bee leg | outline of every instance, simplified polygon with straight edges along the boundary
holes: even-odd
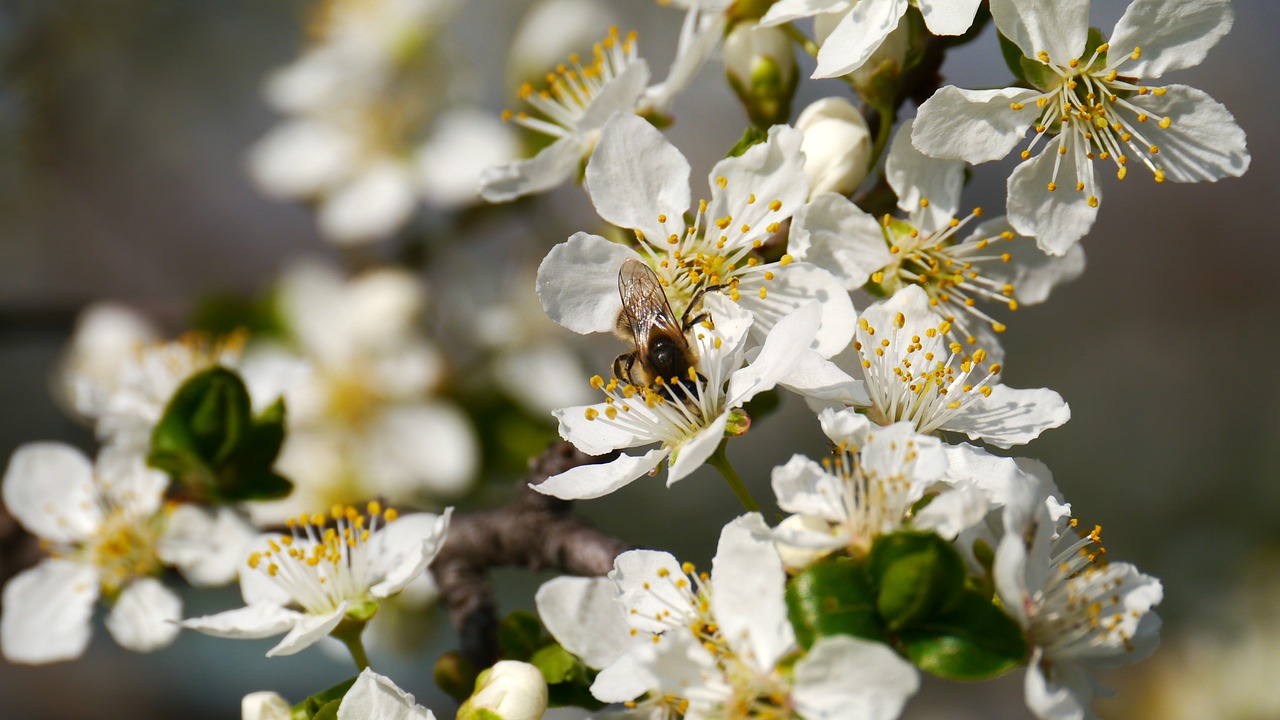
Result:
[[[728,283],[701,287],[697,290],[691,298],[681,319],[682,329],[686,332],[695,325],[709,319],[709,313],[703,312],[690,316],[694,309],[698,307],[706,293],[720,290],[730,286]]]
[[[632,375],[632,370],[636,359],[635,352],[622,354],[616,357],[612,364],[612,372],[614,377],[622,381],[633,384]]]

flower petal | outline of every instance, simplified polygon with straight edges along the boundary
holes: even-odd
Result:
[[[582,134],[572,133],[558,139],[533,157],[492,166],[481,172],[478,191],[481,198],[492,203],[506,202],[527,195],[541,193],[556,187],[571,179],[576,173],[582,159],[591,149],[590,140]]]
[[[804,156],[800,150],[803,139],[803,132],[784,125],[778,125],[770,128],[766,142],[752,146],[740,156],[726,158],[715,165],[708,178],[711,196],[706,213],[708,220],[719,222],[728,216],[733,228],[750,228],[733,234],[730,243],[742,247],[769,237],[771,224],[792,216],[808,200],[808,181],[804,171]]]
[[[942,160],[925,155],[914,146],[911,140],[913,120],[907,120],[894,135],[886,162],[885,177],[898,196],[898,207],[911,215],[912,220],[922,232],[933,232],[943,229],[958,212],[964,179],[964,164],[956,160]]]
[[[1127,8],[1111,33],[1111,53],[1132,53],[1136,47],[1141,49],[1139,60],[1125,60],[1120,65],[1122,75],[1156,79],[1167,72],[1199,65],[1212,47],[1231,29],[1235,15],[1228,0],[1135,0]]]
[[[418,204],[413,177],[409,168],[401,163],[388,159],[369,168],[329,194],[319,208],[318,221],[321,232],[329,239],[338,245],[356,245],[380,239],[400,229],[410,218]]]
[[[414,165],[422,196],[434,207],[452,210],[460,209],[478,202],[482,179],[487,169],[508,162],[519,156],[518,143],[510,125],[501,122],[491,113],[476,107],[458,106],[448,110],[434,122],[429,139],[415,150]]]
[[[962,34],[968,31],[972,25],[981,0],[919,0],[919,4],[926,26],[931,34],[941,36]]]
[[[92,536],[102,521],[94,487],[93,467],[83,453],[70,445],[52,442],[22,444],[13,454],[3,479],[3,501],[8,510],[26,530],[40,538],[55,543],[71,543],[84,540]]]
[[[673,453],[666,480],[668,487],[687,476],[701,466],[714,452],[723,438],[728,419],[728,413],[721,413],[712,423],[699,431],[680,445]]]
[[[946,429],[966,433],[971,439],[984,441],[997,447],[1004,448],[1027,443],[1039,436],[1043,431],[1060,426],[1070,419],[1070,408],[1059,394],[1046,388],[1028,389],[1016,389],[996,384],[988,396],[967,407],[964,412],[947,423]]]
[[[381,548],[372,560],[371,570],[375,578],[381,575],[382,579],[370,588],[370,594],[376,598],[386,598],[399,592],[422,573],[434,559],[444,544],[453,509],[447,507],[443,514],[416,513],[400,517],[389,523],[381,532]]]
[[[1053,141],[1036,156],[1018,165],[1008,179],[1008,221],[1018,233],[1035,237],[1039,247],[1047,253],[1057,256],[1063,255],[1090,230],[1097,216],[1097,206],[1089,203],[1087,191],[1077,190],[1075,186],[1077,172],[1092,176],[1092,164],[1086,160],[1084,166],[1071,170],[1075,154],[1071,150],[1077,143],[1072,135],[1060,141],[1067,143],[1068,152],[1062,156],[1062,171],[1058,169],[1059,154]],[[1086,188],[1092,185],[1095,196],[1100,199],[1101,191],[1096,182],[1087,182]],[[1059,186],[1053,191],[1046,190],[1052,181]]]
[[[156,553],[162,561],[179,569],[185,579],[197,587],[209,587],[222,585],[234,580],[247,557],[248,546],[258,535],[257,530],[230,507],[204,508],[189,504],[182,504],[169,513],[166,522],[166,530],[156,545]]]
[[[795,455],[785,464],[774,468],[771,474],[771,483],[779,508],[785,511],[806,516],[816,516],[832,522],[842,521],[846,514],[840,501],[843,491],[840,482],[817,463],[801,455]]]
[[[818,331],[822,308],[816,303],[810,302],[778,321],[765,338],[761,350],[752,363],[734,372],[730,378],[726,402],[728,407],[740,406],[759,393],[772,389],[791,369],[799,359],[800,354],[797,349],[809,347],[815,335]],[[847,294],[841,289],[836,291],[847,299]],[[829,274],[822,272],[829,279]]]
[[[129,584],[116,600],[106,620],[106,628],[119,645],[134,652],[150,652],[167,646],[175,639],[181,628],[179,622],[182,617],[182,603],[179,597],[155,578],[142,578]]]
[[[845,635],[835,635],[819,639],[806,656],[796,663],[792,696],[799,714],[809,720],[835,720],[843,718],[857,718],[861,720],[892,720],[900,715],[905,702],[919,689],[919,678],[916,669],[885,645]]]
[[[1062,256],[1049,255],[1039,248],[1033,239],[1017,236],[1012,240],[998,242],[998,250],[1011,256],[1007,262],[991,263],[984,271],[985,275],[1000,285],[1010,284],[1015,288],[1014,295],[1020,305],[1033,305],[1045,301],[1054,287],[1072,281],[1081,275],[1085,268],[1085,257],[1083,249],[1077,242]],[[974,229],[971,238],[995,238],[1006,232],[1013,232],[1006,218],[1000,217],[982,223]]]
[[[1007,88],[991,90],[969,90],[946,85],[934,93],[918,110],[911,135],[914,146],[926,155],[939,159],[960,160],[976,164],[1003,158],[1021,141],[1037,117],[1034,99],[1042,94],[1037,91],[1018,88]],[[1014,109],[1015,104],[1023,109]]]
[[[403,691],[388,678],[365,668],[343,698],[336,713],[338,720],[434,720],[433,712],[415,703],[414,696]]]
[[[833,403],[841,407],[852,405],[865,407],[871,404],[864,381],[854,378],[845,372],[835,363],[810,350],[800,353],[800,357],[794,366],[778,381],[778,385],[786,388],[810,400],[826,403]]]
[[[474,481],[480,452],[475,433],[464,414],[452,405],[441,402],[420,402],[387,408],[371,420],[365,434],[359,465],[365,472],[365,481],[380,493],[395,501],[411,499],[425,492],[437,497],[455,497],[464,493]]]
[[[615,115],[606,122],[594,152],[586,168],[586,188],[600,217],[616,226],[641,231],[648,240],[659,241],[672,234],[682,234],[685,229],[683,215],[690,205],[690,166],[681,153],[649,122],[631,113]]]
[[[1159,147],[1159,154],[1153,158],[1169,179],[1178,182],[1214,181],[1221,178],[1241,176],[1248,168],[1252,158],[1246,147],[1246,135],[1227,108],[1202,91],[1188,86],[1175,84],[1167,87],[1161,96],[1153,92],[1131,98],[1133,104],[1142,108],[1154,118],[1170,117],[1171,125],[1163,129],[1158,123],[1148,122],[1140,127],[1146,139]]]
[[[614,582],[604,578],[582,578],[562,576],[543,584],[536,593],[535,600],[538,614],[547,629],[560,645],[583,660],[588,667],[599,669],[609,666],[624,654],[634,643],[616,596]]]
[[[266,653],[267,657],[285,656],[295,654],[326,637],[342,621],[349,603],[345,601],[329,613],[317,614],[299,614],[295,623],[286,636],[274,647]]]
[[[804,338],[793,338],[793,348],[811,347],[824,357],[830,357],[848,346],[857,322],[857,313],[843,282],[826,270],[806,262],[798,262],[773,269],[774,279],[766,280],[762,274],[753,275],[738,285],[741,296],[740,305],[752,314],[754,321],[751,327],[751,336],[761,344],[776,331],[776,327],[786,317],[794,314],[809,304],[816,304],[820,310],[820,322],[815,335]],[[797,353],[791,353],[793,360]]]
[[[655,469],[671,452],[665,448],[656,448],[641,456],[622,455],[609,463],[580,465],[532,487],[541,493],[564,499],[589,499],[609,494]]]
[[[303,199],[322,192],[328,187],[341,180],[350,169],[358,150],[356,137],[331,123],[310,119],[297,119],[276,126],[250,148],[248,160],[248,169],[257,186],[268,196],[284,199]]]
[[[705,11],[694,5],[689,8],[681,28],[675,56],[672,61],[666,79],[646,89],[640,104],[643,111],[661,114],[668,112],[676,96],[683,92],[705,64],[724,33],[725,12]]]
[[[812,78],[829,78],[844,75],[860,68],[884,40],[897,26],[908,6],[907,0],[859,0],[824,41],[817,57],[818,63]]]
[[[618,287],[618,272],[625,260],[631,258],[640,259],[638,254],[624,245],[609,241],[599,236],[580,232],[552,248],[539,266],[536,283],[537,292],[543,308],[552,320],[570,330],[581,334],[613,331],[622,308]]]
[[[1047,52],[1051,63],[1065,67],[1071,59],[1079,59],[1084,50],[1089,26],[1090,0],[991,0],[991,13],[1000,32],[1017,45],[1028,58],[1037,59],[1039,51]]]
[[[90,623],[95,603],[99,595],[99,576],[95,568],[89,564],[61,559],[47,559],[11,579],[3,589],[3,614],[0,618],[0,648],[9,662],[34,664],[71,660],[83,654],[91,636]]]
[[[612,406],[605,402],[587,406],[580,406],[554,410],[553,415],[558,421],[558,433],[580,450],[590,455],[601,455],[614,450],[650,444],[659,440],[656,436],[644,434],[639,429],[633,430],[631,426],[608,421],[606,414]],[[637,402],[629,405],[631,412],[660,423],[644,403]]]
[[[181,626],[213,636],[236,639],[257,639],[277,635],[291,629],[301,619],[301,614],[272,603],[258,603],[217,614],[184,620]]]
[[[772,5],[758,23],[762,26],[771,26],[778,25],[798,19],[810,17],[822,13],[836,12],[847,10],[850,4],[849,0],[779,0]]]
[[[1073,720],[1092,717],[1090,707],[1095,692],[1093,681],[1079,664],[1071,662],[1053,663],[1051,679],[1047,676],[1041,650],[1036,648],[1025,675],[1024,684],[1025,699],[1029,709],[1041,720]]]
[[[872,217],[843,196],[835,193],[823,193],[798,210],[793,219],[789,237],[788,250],[796,259],[810,263],[835,275],[849,291],[856,290],[866,283],[872,273],[884,267],[892,261],[881,225]]]
[[[607,576],[617,587],[617,599],[625,613],[624,617],[629,625],[643,632],[661,633],[671,628],[663,619],[671,613],[692,612],[686,609],[692,594],[680,562],[669,553],[650,550],[632,550],[621,554],[614,560],[614,568]]]
[[[590,133],[603,127],[614,114],[632,115],[649,82],[650,75],[647,63],[642,59],[638,59],[628,64],[626,68],[594,95],[582,117],[578,120],[577,127],[580,132]]]
[[[786,574],[771,538],[771,534],[758,513],[750,513],[733,520],[722,530],[713,563],[711,575],[714,592],[711,597],[711,609],[724,640],[743,657],[752,660],[755,668],[764,673],[771,672],[778,660],[795,645],[795,634],[788,617],[785,599]]]

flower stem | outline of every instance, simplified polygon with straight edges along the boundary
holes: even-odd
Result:
[[[881,157],[890,138],[896,117],[896,109],[892,101],[883,103],[873,103],[872,106],[879,116],[879,124],[873,146],[869,167],[874,167]]]
[[[330,634],[343,643],[349,651],[359,671],[370,667],[361,637],[366,622],[360,621],[353,622],[345,618]]]
[[[808,54],[812,57],[816,58],[820,49],[817,43],[812,40],[793,24],[789,22],[781,25],[780,28],[788,37],[799,45]]]
[[[715,451],[708,459],[707,463],[716,468],[722,475],[746,510],[750,512],[760,512],[760,508],[728,460],[726,451],[728,438],[724,438]]]

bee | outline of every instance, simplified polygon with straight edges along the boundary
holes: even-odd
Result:
[[[616,322],[615,332],[622,340],[632,342],[634,350],[616,357],[611,368],[616,378],[638,385],[690,382],[696,376],[699,357],[686,335],[693,326],[708,319],[708,313],[694,313],[704,292],[710,288],[701,288],[692,298],[683,315],[677,320],[657,274],[644,263],[634,259],[627,259],[619,270],[618,284],[622,307]]]

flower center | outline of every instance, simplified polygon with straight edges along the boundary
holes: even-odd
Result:
[[[886,425],[901,421],[913,423],[919,433],[928,434],[937,431],[979,398],[989,396],[1000,366],[992,363],[984,373],[980,367],[986,359],[986,351],[978,348],[970,355],[965,354],[963,346],[957,342],[946,343],[946,336],[951,330],[951,323],[944,320],[919,334],[905,332],[905,316],[899,312],[879,340],[875,339],[877,331],[864,317],[859,320],[858,338],[853,345],[861,355],[865,378],[872,403],[867,416],[877,424]]]
[[[502,114],[503,121],[512,121],[531,130],[556,138],[560,138],[578,131],[578,125],[592,103],[606,85],[637,60],[636,34],[633,30],[620,40],[618,29],[611,26],[605,38],[593,46],[593,62],[585,67],[577,54],[569,55],[568,64],[561,64],[545,76],[546,88],[536,91],[531,84],[525,83],[518,91],[519,97],[542,117],[535,117],[526,112],[505,110]]]
[[[319,614],[333,611],[342,601],[366,599],[369,588],[377,581],[370,560],[381,549],[382,535],[377,530],[396,519],[395,509],[383,510],[379,502],[369,502],[364,515],[353,507],[335,506],[329,514],[304,515],[286,522],[290,533],[268,540],[268,550],[252,552],[248,561],[249,568],[264,573],[283,589],[308,613]]]
[[[132,513],[122,508],[114,508],[108,512],[97,534],[85,549],[89,561],[99,572],[102,594],[112,596],[131,580],[155,574],[160,570],[161,564],[154,551],[159,535],[159,524],[153,519],[141,521]]]

